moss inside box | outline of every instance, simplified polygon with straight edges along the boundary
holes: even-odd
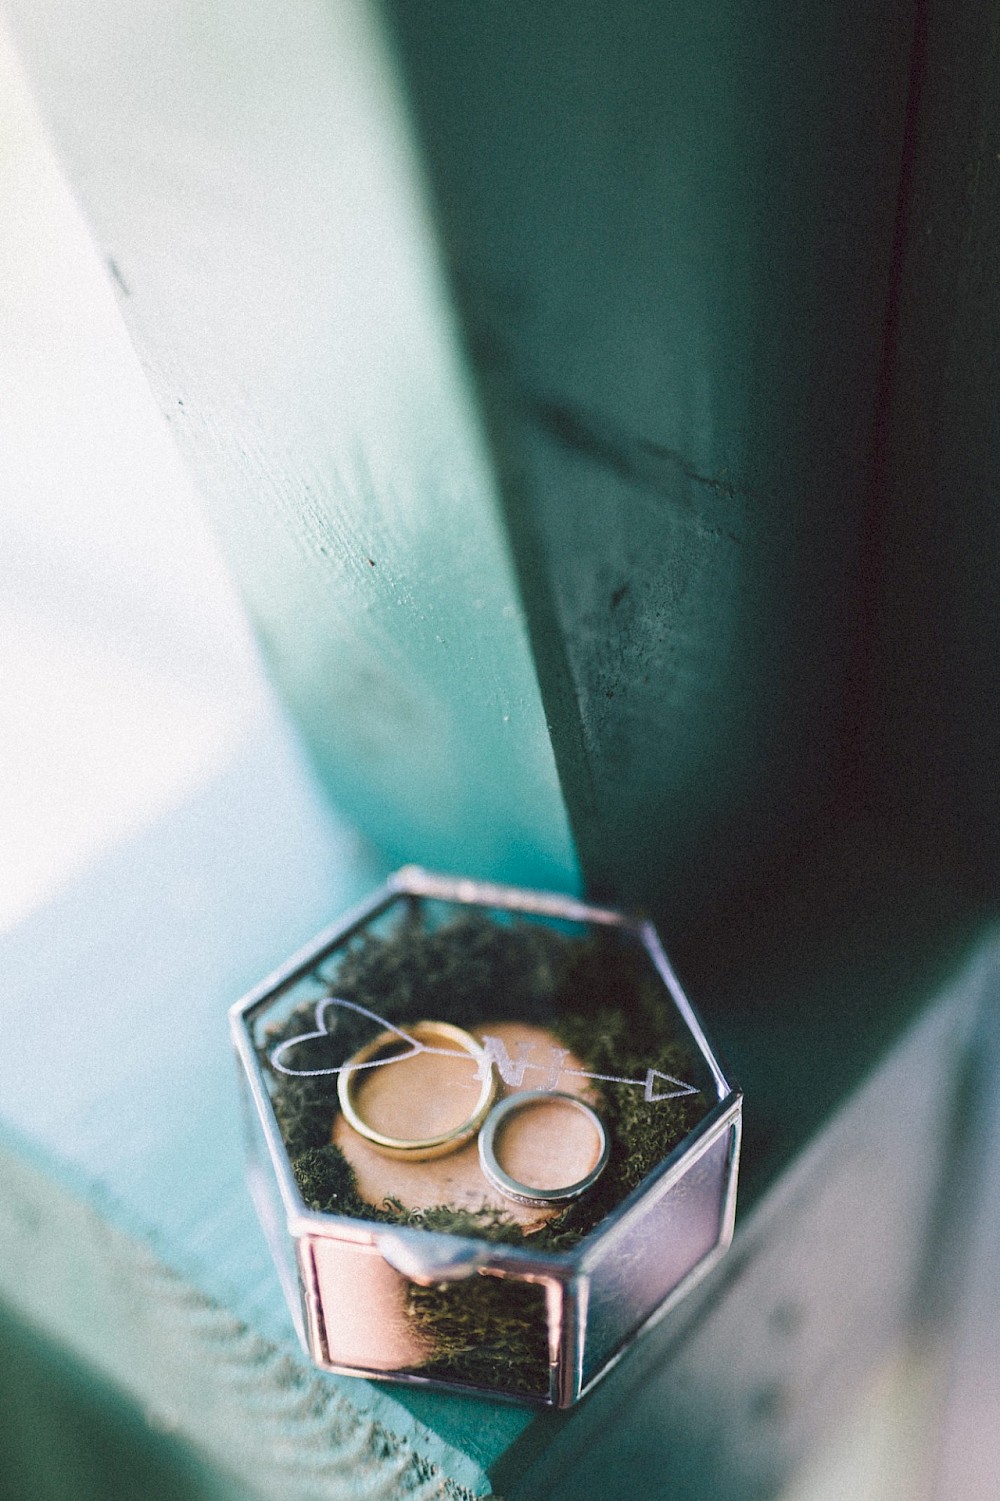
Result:
[[[328,993],[361,1006],[402,1027],[428,1017],[466,1027],[511,1020],[547,1028],[594,1073],[643,1081],[649,1068],[691,1080],[695,1066],[691,1051],[679,1039],[671,1006],[643,948],[612,930],[580,938],[530,921],[497,921],[479,912],[464,913],[436,927],[427,923],[421,905],[413,904],[389,934],[364,933],[347,947],[324,977]],[[549,1363],[545,1319],[537,1304],[538,1288],[524,1288],[530,1310],[512,1298],[516,1284],[483,1278],[457,1286],[412,1290],[408,1312],[423,1332],[432,1333],[437,1357],[424,1373],[536,1393]],[[391,1199],[372,1205],[359,1194],[352,1169],[329,1137],[339,1107],[336,1075],[298,1077],[271,1070],[274,1108],[303,1199],[314,1210],[481,1237],[495,1242],[522,1243],[526,1234],[514,1220],[493,1209],[472,1210],[444,1205],[414,1211]],[[600,1111],[609,1137],[609,1163],[593,1189],[529,1237],[533,1248],[566,1249],[587,1233],[683,1139],[709,1107],[704,1093],[648,1103],[637,1085],[601,1083]],[[323,1068],[338,1067],[372,1037],[372,1022],[343,1008],[324,1046]],[[265,1063],[277,1044],[315,1031],[315,996],[266,1033],[260,1050]]]

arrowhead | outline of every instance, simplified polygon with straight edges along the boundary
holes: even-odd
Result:
[[[646,1072],[644,1094],[645,1101],[650,1103],[699,1094],[700,1090],[668,1074],[650,1067]],[[676,1087],[667,1091],[656,1092],[656,1081],[663,1081]]]

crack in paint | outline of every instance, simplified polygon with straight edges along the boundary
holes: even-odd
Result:
[[[720,477],[702,475],[677,449],[619,431],[606,421],[580,411],[565,403],[543,398],[528,402],[528,410],[547,433],[563,446],[584,454],[617,473],[629,483],[665,492],[666,488],[662,467],[665,463],[687,479],[727,499],[750,499],[748,491]]]

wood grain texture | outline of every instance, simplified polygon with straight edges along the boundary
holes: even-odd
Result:
[[[388,1],[423,141],[471,353],[490,416],[542,685],[573,826],[590,888],[678,914],[771,862],[835,802],[849,698],[860,561],[913,25],[909,3],[798,6],[723,0],[708,5],[484,3]]]
[[[392,79],[363,0],[141,3],[14,2],[8,9],[49,127],[119,289],[122,309],[154,390],[194,475],[253,618],[269,664],[338,803],[391,855],[473,873],[566,887],[578,876],[495,493]]]
[[[153,1423],[173,1431],[205,1454],[219,1473],[219,1488],[227,1472],[243,1480],[255,1495],[313,1501],[319,1493],[336,1501],[363,1494],[390,1501],[404,1494],[425,1501],[468,1501],[490,1488],[463,1457],[438,1449],[451,1474],[432,1462],[423,1445],[410,1442],[413,1427],[391,1404],[357,1400],[362,1393],[340,1393],[302,1363],[285,1343],[274,1344],[176,1274],[149,1247],[118,1232],[107,1215],[60,1189],[13,1154],[0,1153],[0,1178],[4,1194],[2,1284],[3,1296],[23,1315],[141,1403]],[[456,1470],[469,1484],[455,1480]]]
[[[115,1501],[255,1501],[246,1485],[222,1476],[216,1466],[210,1467],[185,1443],[154,1425],[136,1404],[82,1363],[4,1311],[0,1311],[0,1410],[3,1414],[3,1441],[0,1445],[0,1494],[23,1501],[106,1501],[109,1474],[115,1477]]]

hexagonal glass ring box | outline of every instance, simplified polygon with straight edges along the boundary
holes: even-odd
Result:
[[[443,877],[409,866],[235,1006],[230,1015],[246,1088],[251,1187],[303,1346],[321,1369],[569,1406],[603,1375],[644,1328],[663,1315],[717,1260],[733,1235],[742,1096],[724,1074],[649,922],[558,895]]]

